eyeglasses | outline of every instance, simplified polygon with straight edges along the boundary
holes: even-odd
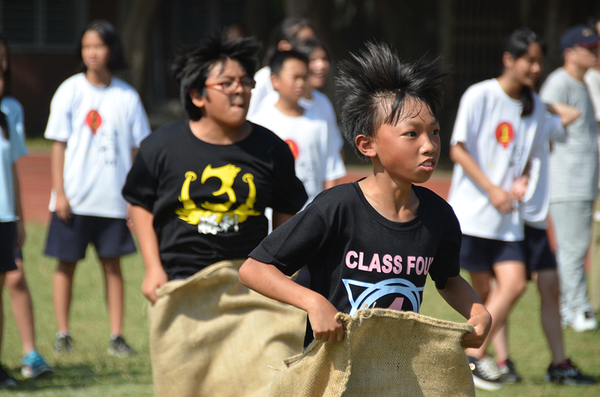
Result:
[[[226,81],[221,83],[209,84],[205,84],[205,87],[210,88],[217,89],[222,92],[226,94],[231,94],[235,93],[240,86],[241,86],[244,92],[248,92],[252,90],[256,85],[256,81],[248,79],[240,80]]]

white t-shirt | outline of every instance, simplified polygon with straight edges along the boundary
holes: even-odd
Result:
[[[330,143],[327,131],[327,123],[323,120],[311,119],[305,116],[295,117],[286,116],[273,106],[269,107],[261,107],[261,111],[249,120],[271,130],[289,145],[295,159],[295,167],[296,175],[303,183],[308,196],[307,205],[320,192],[324,189],[325,181],[338,179],[344,176],[346,171],[338,149]]]
[[[255,88],[252,90],[247,119],[250,120],[257,114],[261,107],[262,101],[271,93],[276,93],[277,95],[275,102],[272,103],[273,106],[278,100],[278,93],[273,88],[270,77],[271,73],[270,67],[266,66],[257,71],[254,76],[256,83]]]
[[[5,139],[0,133],[0,153],[1,157],[0,166],[0,222],[12,222],[16,220],[15,212],[14,193],[14,188],[12,174],[12,166],[18,159],[27,153],[24,138],[25,138],[22,106],[15,98],[8,96],[1,99],[0,110],[5,114],[9,132],[9,140]]]
[[[565,131],[563,127],[559,116],[548,113],[546,115],[547,119],[540,131],[543,144],[543,150],[539,152],[539,157],[532,157],[530,160],[531,165],[529,174],[530,178],[527,188],[527,191],[522,201],[523,209],[522,215],[526,225],[542,230],[546,230],[548,226],[547,218],[549,210],[550,197],[549,186],[549,147],[548,142],[564,139],[565,135]]]
[[[120,193],[132,163],[132,149],[139,147],[140,143],[151,132],[147,116],[137,92],[129,85],[114,75],[109,87],[99,87],[91,84],[81,72],[73,76],[62,83],[52,99],[51,110],[45,134],[45,138],[67,143],[64,166],[64,189],[74,214],[114,218],[126,218],[126,203]],[[55,211],[55,193],[53,190],[49,207],[51,211]]]
[[[587,70],[587,71],[584,77],[584,80],[587,86],[589,94],[593,104],[595,112],[595,117],[596,121],[600,122],[600,71],[591,68]]]
[[[525,118],[521,117],[522,103],[509,97],[503,90],[495,78],[472,85],[462,96],[450,144],[463,142],[467,150],[491,182],[509,192],[515,180],[521,176],[530,156],[538,157],[543,149],[538,128],[546,119],[546,107],[534,92],[533,96],[535,103],[533,114]],[[517,210],[507,214],[501,213],[492,205],[486,192],[471,179],[457,162],[454,168],[449,200],[460,222],[463,234],[484,238],[506,241],[519,241],[523,239],[522,205],[518,205]]]

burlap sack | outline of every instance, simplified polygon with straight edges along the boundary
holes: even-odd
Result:
[[[403,312],[386,309],[358,310],[354,317],[344,314],[338,314],[344,323],[345,339],[340,343],[324,343],[315,341],[301,354],[286,360],[282,369],[273,382],[270,397],[312,397],[321,396],[332,397],[345,396],[377,397],[398,396],[416,397],[423,396],[457,397],[462,396],[476,396],[471,373],[466,356],[459,342],[462,336],[473,329],[471,325],[440,320],[410,312]]]
[[[151,356],[156,396],[207,396],[214,397],[266,396],[273,378],[278,372],[272,368],[279,365],[284,359],[302,351],[305,329],[306,313],[291,306],[274,301],[256,293],[241,285],[238,280],[238,269],[243,261],[223,261],[210,266],[187,279],[170,281],[156,292],[160,298],[149,310]]]

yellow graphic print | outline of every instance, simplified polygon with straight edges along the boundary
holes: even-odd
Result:
[[[179,199],[184,207],[175,210],[178,217],[189,224],[198,225],[198,233],[215,235],[219,232],[227,232],[232,226],[237,233],[239,229],[239,224],[245,222],[249,216],[257,216],[261,214],[253,208],[256,201],[256,188],[253,175],[249,173],[243,175],[241,180],[248,185],[249,191],[247,201],[231,211],[232,206],[236,201],[236,195],[233,189],[233,184],[241,169],[231,164],[213,169],[210,163],[204,170],[199,181],[204,184],[209,178],[215,177],[221,180],[221,187],[211,194],[216,197],[226,194],[229,200],[224,203],[215,203],[205,202],[198,207],[190,197],[189,189],[192,182],[197,180],[197,174],[192,171],[186,172],[184,181]]]

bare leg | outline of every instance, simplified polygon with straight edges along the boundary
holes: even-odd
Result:
[[[552,355],[552,364],[557,365],[564,362],[566,359],[564,352],[564,348],[561,325],[561,319],[559,303],[559,296],[560,292],[558,274],[554,268],[537,272],[537,283],[541,298],[541,314],[542,326],[548,342]]]
[[[70,263],[59,261],[57,269],[54,275],[53,286],[53,292],[55,315],[58,327],[58,331],[64,334],[67,334],[69,330],[69,316],[72,293],[73,280],[76,263]]]
[[[492,316],[493,322],[487,338],[479,349],[467,349],[466,354],[471,357],[482,358],[486,355],[486,350],[489,345],[505,322],[512,308],[524,291],[526,286],[526,274],[524,262],[514,261],[504,261],[494,265],[494,270],[497,286],[493,294],[489,295],[484,302],[485,306]],[[486,287],[482,285],[480,289],[485,289]],[[476,292],[479,290],[474,286]],[[489,289],[489,279],[487,283]]]
[[[124,306],[124,285],[120,265],[120,258],[101,258],[100,260],[102,264],[105,276],[106,294],[111,334],[115,336],[121,335],[122,331],[122,326]]]
[[[11,299],[12,310],[22,343],[23,351],[24,355],[35,349],[35,333],[32,301],[29,289],[25,278],[22,259],[16,257],[15,262],[18,269],[6,273],[5,283]]]

